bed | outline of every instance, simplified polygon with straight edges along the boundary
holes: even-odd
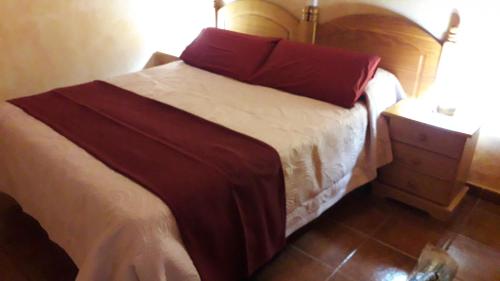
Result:
[[[180,61],[109,79],[107,82],[138,94],[173,106],[264,142],[275,148],[281,158],[286,190],[286,237],[313,220],[352,190],[375,179],[377,168],[392,161],[387,124],[379,116],[382,111],[402,97],[404,91],[411,96],[421,96],[435,75],[443,42],[434,38],[420,27],[399,15],[377,9],[368,13],[343,16],[321,25],[317,23],[318,10],[314,7],[305,7],[303,20],[297,19],[284,9],[267,1],[242,0],[226,5],[216,2],[218,27],[247,33],[279,37],[337,47],[352,48],[362,52],[377,52],[383,59],[381,67],[366,89],[366,98],[348,109],[269,88],[243,83],[190,66]],[[1,103],[0,111],[0,190],[10,195],[46,229],[51,239],[64,248],[79,268],[78,280],[201,280],[184,246],[174,216],[165,203],[135,182],[109,168],[84,150],[45,125],[9,103]]]

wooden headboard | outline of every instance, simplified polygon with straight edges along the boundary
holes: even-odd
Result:
[[[357,14],[351,10],[349,15],[339,17],[320,25],[316,35],[316,44],[347,49],[378,55],[382,58],[380,66],[396,75],[401,82],[408,96],[418,98],[425,94],[434,81],[437,74],[440,59],[444,45],[452,41],[458,28],[459,22],[458,14],[453,14],[445,41],[439,40],[417,24],[403,16],[385,9],[367,5],[356,5],[364,12]]]
[[[215,0],[214,5],[216,13],[216,27],[231,30],[243,33],[271,37],[283,38],[295,41],[306,42],[312,43],[314,39],[315,29],[317,25],[317,16],[315,17],[306,13],[307,6],[305,9],[305,16],[301,19],[297,18],[284,8],[273,3],[263,0],[238,0],[226,4],[221,0]]]
[[[449,28],[444,40],[440,40],[432,35],[421,26],[405,17],[394,12],[373,5],[348,3],[322,8],[307,6],[303,9],[303,14],[300,20],[285,9],[273,3],[263,0],[238,0],[225,4],[220,0],[214,0],[217,27],[255,35],[278,37],[302,42],[315,43],[320,45],[348,49],[360,52],[379,55],[382,59],[380,66],[396,75],[409,97],[423,97],[434,81],[438,72],[439,62],[446,45],[451,44],[454,40],[459,24],[458,14],[454,14],[451,19]],[[324,16],[333,19],[319,25],[317,20],[321,15],[320,10],[329,14]]]

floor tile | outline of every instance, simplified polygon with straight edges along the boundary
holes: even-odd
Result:
[[[474,281],[487,281],[500,280],[500,252],[489,247],[481,243],[472,240],[462,235],[458,235],[453,242],[447,252],[457,261],[459,268],[457,277],[461,280]]]
[[[278,257],[265,267],[252,278],[253,281],[324,281],[333,273],[333,269],[322,264],[322,263],[311,258],[292,247],[289,247],[281,253]]]
[[[481,198],[478,202],[477,207],[481,209],[485,210],[500,216],[500,205],[490,201],[482,199]]]
[[[362,190],[353,193],[347,196],[331,209],[329,210],[328,215],[334,220],[369,235],[373,234],[390,215],[390,210],[383,199],[376,198],[367,191]]]
[[[500,205],[500,190],[498,190],[492,189],[488,187],[484,187],[480,195],[481,198],[494,203],[498,205]]]
[[[21,272],[17,267],[12,261],[10,257],[4,253],[0,251],[0,280],[17,281],[28,281],[29,279],[21,273]]]
[[[484,189],[481,187],[480,187],[474,183],[473,183],[469,181],[467,182],[469,187],[468,194],[470,194],[478,198],[480,198],[482,193]]]
[[[358,280],[352,279],[349,277],[341,273],[337,273],[329,279],[327,280],[330,281],[356,281]]]
[[[33,218],[24,213],[18,208],[14,208],[4,213],[0,216],[0,249],[8,258],[11,263],[17,265],[17,269],[28,279],[25,280],[50,281],[64,281],[76,279],[77,268],[72,261],[60,247],[48,239],[46,232],[41,227]],[[1,280],[11,280],[9,279],[0,279]]]
[[[414,212],[407,212],[400,214],[396,214],[392,217],[374,234],[374,238],[392,246],[406,253],[415,258],[418,258],[425,245],[429,243],[441,247],[448,241],[452,240],[455,234],[447,229],[446,224],[436,220],[424,213]]]
[[[478,204],[472,211],[465,223],[460,227],[459,232],[462,234],[496,249],[500,251],[500,215],[490,211],[489,208],[493,208],[480,202]]]
[[[340,273],[345,275],[355,280],[370,281],[405,281],[416,263],[416,260],[400,253],[373,240],[370,240],[359,248],[353,257],[345,264],[340,269]]]
[[[294,243],[294,245],[308,254],[317,258],[334,268],[336,268],[368,238],[366,235],[357,232],[337,223],[323,219],[317,222],[312,229],[300,236]]]
[[[456,231],[464,224],[477,204],[479,198],[468,193],[463,200],[451,216],[448,221],[443,222],[450,230]]]
[[[1,213],[5,210],[17,205],[17,203],[13,198],[8,195],[4,193],[0,192],[0,213]]]
[[[420,248],[427,242],[444,241],[447,234],[457,231],[464,234],[455,234],[449,252],[460,264],[459,276],[453,281],[484,281],[500,280],[500,274],[497,261],[500,257],[495,238],[500,236],[498,225],[498,205],[472,196],[468,196],[454,217],[449,222],[440,222],[420,211],[389,200],[379,200],[370,196],[369,189],[361,189],[333,208],[315,222],[302,229],[289,240],[291,244],[285,251],[256,274],[252,280],[257,281],[275,280],[300,281],[367,281],[376,280],[393,281],[406,280],[407,275],[414,267],[416,260],[409,256],[419,256]],[[35,280],[40,281],[65,281],[74,280],[77,273],[77,269],[65,252],[48,238],[46,233],[34,219],[22,212],[20,208],[15,206],[0,213],[0,280],[19,281]],[[340,270],[334,274],[335,266],[340,264]],[[344,260],[346,256],[351,258]]]

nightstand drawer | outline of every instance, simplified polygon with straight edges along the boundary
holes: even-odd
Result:
[[[399,142],[393,141],[392,145],[395,162],[403,164],[412,170],[444,180],[454,181],[455,180],[458,167],[458,160],[452,158],[428,151],[409,145]]]
[[[465,185],[468,171],[471,163],[478,136],[479,120],[474,120],[473,116],[448,116],[435,112],[435,106],[424,100],[410,98],[401,101],[382,112],[389,124],[394,161],[390,164],[379,169],[378,178],[374,185],[374,193],[386,197],[394,199],[421,209],[440,219],[446,219],[457,208],[469,188]]]
[[[456,159],[460,158],[467,138],[458,134],[417,122],[401,118],[390,118],[390,130],[391,138],[398,141],[416,146],[431,151],[451,157]]]
[[[436,178],[412,171],[399,164],[394,163],[383,167],[379,171],[379,180],[384,183],[401,189],[418,196],[443,205],[447,205],[450,203],[452,192],[451,192],[454,188],[454,182],[441,180]]]

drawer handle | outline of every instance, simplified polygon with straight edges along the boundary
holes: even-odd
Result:
[[[427,135],[426,135],[422,133],[419,133],[417,137],[418,141],[422,142],[426,142],[428,139]]]

